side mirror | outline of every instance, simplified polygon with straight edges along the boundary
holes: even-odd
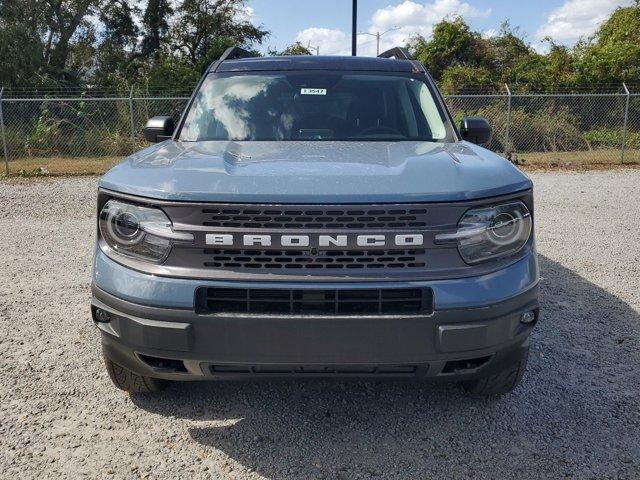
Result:
[[[481,117],[464,117],[461,122],[459,130],[463,138],[464,139],[473,143],[480,145],[488,143],[491,137],[492,130],[487,120]]]
[[[143,130],[144,139],[152,143],[156,143],[171,138],[175,128],[175,122],[171,117],[165,116],[156,116],[148,120]]]

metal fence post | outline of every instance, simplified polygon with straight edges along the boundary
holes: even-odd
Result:
[[[512,95],[507,83],[505,83],[505,87],[507,92],[507,113],[506,117],[505,140],[505,156],[508,158],[510,154],[509,136],[510,130],[510,121],[511,103]]]
[[[630,99],[630,92],[625,83],[623,81],[623,85],[625,92],[626,98],[623,127],[622,141],[621,150],[621,164],[625,163],[624,162],[624,156],[626,144],[626,138],[628,126],[628,118]]]
[[[133,100],[133,91],[134,87],[132,86],[130,90],[129,101],[130,110],[131,134],[131,138],[132,142],[135,142],[136,131],[135,128],[134,109]]]
[[[2,99],[4,90],[3,86],[0,90],[0,128],[2,139],[4,158],[4,172],[8,177],[9,173],[8,154],[5,129],[2,105]]]

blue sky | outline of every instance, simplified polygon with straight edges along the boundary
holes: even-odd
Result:
[[[399,27],[382,38],[382,49],[392,46],[417,33],[429,36],[434,23],[451,14],[460,14],[474,29],[489,35],[498,30],[503,21],[509,20],[512,26],[519,27],[527,40],[538,50],[544,50],[543,37],[550,36],[560,43],[571,45],[582,36],[589,36],[597,27],[616,7],[630,4],[631,0],[616,1],[608,0],[549,0],[527,1],[489,0],[359,0],[359,30],[373,32]],[[320,47],[320,54],[344,54],[350,51],[350,36],[351,0],[249,0],[247,4],[250,8],[254,22],[262,24],[273,33],[263,48],[281,49],[297,40]],[[375,38],[364,35],[359,37],[359,54],[375,54]]]

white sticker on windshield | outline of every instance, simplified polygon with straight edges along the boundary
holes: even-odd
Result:
[[[326,89],[316,88],[301,88],[301,94],[304,95],[326,95],[327,90]]]

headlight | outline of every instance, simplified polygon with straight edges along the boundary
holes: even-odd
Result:
[[[469,264],[473,264],[517,253],[527,242],[530,236],[532,227],[530,212],[522,202],[518,201],[490,207],[475,208],[466,212],[458,224],[458,230],[454,233],[440,234],[435,237],[436,243],[443,243],[456,242],[460,253],[464,261]]]
[[[99,227],[100,233],[105,242],[113,251],[128,257],[159,263],[165,260],[169,253],[174,242],[193,242],[193,235],[189,233],[174,232],[170,221],[162,210],[133,204],[117,200],[109,200],[101,210],[99,218]]]

